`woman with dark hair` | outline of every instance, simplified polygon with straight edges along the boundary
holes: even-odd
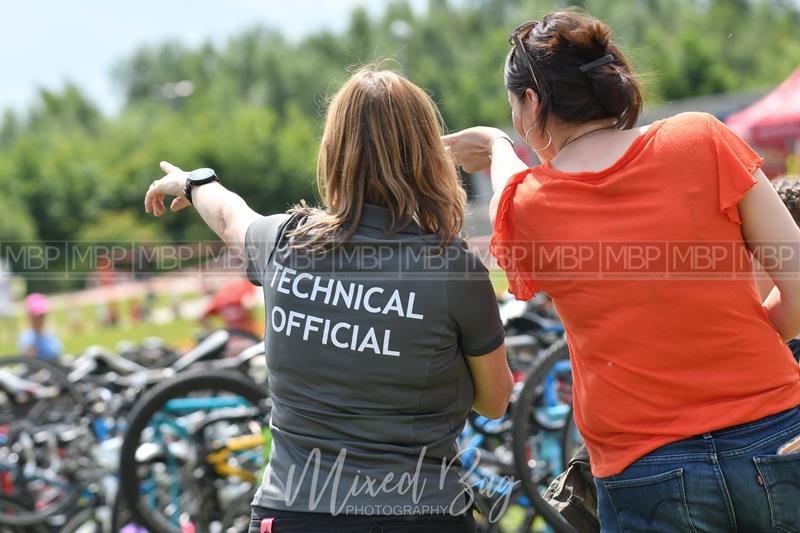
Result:
[[[460,239],[466,198],[456,168],[441,142],[442,124],[434,103],[424,91],[396,73],[367,68],[354,74],[337,93],[329,107],[318,159],[317,180],[323,206],[315,209],[302,203],[286,213],[263,217],[252,211],[239,196],[225,189],[210,168],[187,173],[168,163],[161,163],[166,176],[152,183],[145,200],[145,210],[159,216],[165,212],[164,197],[174,196],[173,211],[193,204],[208,225],[229,245],[244,243],[248,277],[264,289],[268,327],[266,341],[272,409],[270,424],[272,448],[262,484],[253,501],[252,532],[275,531],[279,533],[318,531],[359,532],[474,532],[469,490],[461,479],[456,442],[471,408],[491,418],[505,413],[513,383],[507,362],[502,324],[488,272]]]
[[[784,341],[800,332],[800,284],[797,255],[800,231],[760,169],[762,158],[714,117],[699,113],[682,114],[636,128],[642,100],[637,78],[604,23],[574,12],[561,12],[519,26],[512,34],[504,73],[515,131],[537,153],[543,164],[529,169],[517,158],[510,137],[493,128],[472,128],[445,138],[454,159],[468,171],[491,168],[494,195],[490,209],[495,231],[490,248],[509,278],[510,291],[523,300],[542,290],[550,294],[564,322],[572,358],[575,419],[590,452],[603,531],[800,531],[800,455],[783,446],[800,433],[800,371]],[[776,283],[773,292],[762,303],[752,277],[754,255]],[[780,243],[795,251],[793,257],[777,254],[769,243]]]

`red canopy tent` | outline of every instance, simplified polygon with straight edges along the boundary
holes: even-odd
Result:
[[[764,171],[772,177],[785,172],[787,159],[790,154],[800,152],[800,67],[791,76],[773,91],[749,107],[730,116],[726,121],[730,128],[754,146],[765,158]]]

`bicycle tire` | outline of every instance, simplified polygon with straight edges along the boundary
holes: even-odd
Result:
[[[574,445],[576,436],[580,437],[580,434],[575,423],[573,409],[571,408],[567,417],[567,421],[561,439],[562,464],[566,467],[577,451]]]
[[[69,381],[66,369],[63,365],[26,356],[0,357],[0,370],[4,367],[19,364],[24,364],[31,368],[48,371],[52,379],[61,390],[61,395],[65,397],[74,405],[74,414],[77,418],[86,412],[86,402],[74,384]],[[70,491],[55,505],[46,508],[42,510],[32,510],[22,507],[21,510],[29,511],[18,515],[8,515],[0,512],[0,526],[11,528],[20,528],[24,531],[35,531],[30,529],[45,524],[48,518],[62,513],[70,509],[79,498],[81,489],[80,484],[76,481],[72,486]],[[24,422],[25,426],[35,425],[43,420],[28,412]],[[40,415],[52,418],[57,414],[49,410],[41,410]],[[16,429],[12,429],[8,436],[12,437],[19,432],[22,426],[18,426]],[[8,502],[10,498],[6,495],[2,495],[3,500]]]
[[[148,391],[134,406],[128,418],[128,430],[123,442],[120,453],[120,489],[124,504],[132,513],[136,522],[152,533],[178,533],[180,529],[173,526],[166,519],[145,506],[140,497],[140,482],[135,455],[141,439],[141,434],[154,414],[169,400],[175,397],[199,390],[219,390],[236,394],[256,405],[267,398],[266,390],[241,373],[230,371],[197,370],[187,372]]]
[[[6,515],[0,515],[0,526],[15,527],[23,528],[22,531],[31,531],[28,528],[45,524],[49,518],[63,513],[71,509],[78,500],[80,496],[81,487],[75,484],[70,492],[57,505],[47,509],[46,511],[34,511],[21,516],[16,515],[12,516]]]
[[[68,370],[61,364],[25,356],[0,357],[0,370],[4,367],[19,364],[23,364],[28,366],[46,370],[50,373],[61,389],[63,394],[70,397],[77,409],[81,413],[85,412],[86,407],[86,403],[85,399],[76,386],[68,378]]]
[[[97,517],[95,508],[90,507],[81,510],[76,513],[59,529],[59,533],[74,533],[80,530],[82,532],[84,531],[83,527],[91,521],[95,526],[94,533],[103,533],[103,528],[101,522]]]
[[[483,417],[473,410],[468,413],[467,420],[473,430],[488,438],[499,437],[510,433],[513,423],[513,405],[515,398],[513,394],[505,414],[497,419],[490,420]],[[517,365],[526,368],[531,364],[529,360],[530,354],[539,352],[540,344],[531,335],[520,335],[510,336],[506,335],[506,342],[507,355],[509,362],[509,367],[513,370]],[[513,364],[518,363],[519,353],[525,354],[526,361],[520,364]]]
[[[41,523],[41,524],[21,526],[13,526],[4,524],[0,524],[0,533],[46,533],[50,530],[45,524]],[[0,506],[17,508],[19,510],[27,510],[24,506],[9,496],[0,495]]]
[[[248,533],[249,529],[249,514],[255,491],[247,491],[230,503],[222,519],[222,531],[226,533]],[[248,513],[248,520],[242,524],[238,523],[237,518],[241,518],[244,511]]]
[[[530,432],[531,409],[537,392],[537,387],[556,363],[569,358],[569,351],[565,337],[550,346],[546,351],[542,352],[526,380],[513,410],[512,445],[514,464],[518,475],[522,482],[523,490],[538,513],[557,533],[578,533],[542,496],[537,486],[531,478],[528,463],[526,445]]]

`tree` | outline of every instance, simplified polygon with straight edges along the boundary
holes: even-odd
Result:
[[[724,91],[773,87],[800,64],[800,40],[796,39],[800,10],[795,0],[490,0],[431,0],[425,13],[414,12],[407,0],[395,0],[377,17],[357,8],[342,33],[321,31],[295,42],[273,29],[254,26],[222,44],[207,42],[191,49],[175,41],[142,48],[118,64],[113,77],[125,98],[125,105],[116,117],[105,117],[77,85],[69,83],[57,90],[45,90],[27,113],[6,112],[0,124],[0,213],[0,239],[68,240],[79,236],[103,239],[129,239],[138,234],[166,239],[206,238],[211,236],[197,217],[138,218],[144,189],[161,174],[157,162],[165,158],[185,167],[214,166],[227,185],[243,195],[257,210],[266,213],[284,209],[301,198],[313,199],[315,163],[327,97],[332,94],[354,65],[389,57],[397,68],[431,93],[451,130],[482,123],[506,128],[511,120],[501,75],[510,33],[521,21],[540,18],[554,9],[576,5],[607,22],[643,77],[650,102]]]

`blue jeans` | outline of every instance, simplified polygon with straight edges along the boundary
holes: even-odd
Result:
[[[598,507],[603,533],[718,532],[738,532],[742,533],[779,532],[800,533],[800,453],[780,456],[776,455],[779,446],[800,433],[800,406],[756,421],[668,444],[644,456],[617,475],[595,480],[598,492]]]

